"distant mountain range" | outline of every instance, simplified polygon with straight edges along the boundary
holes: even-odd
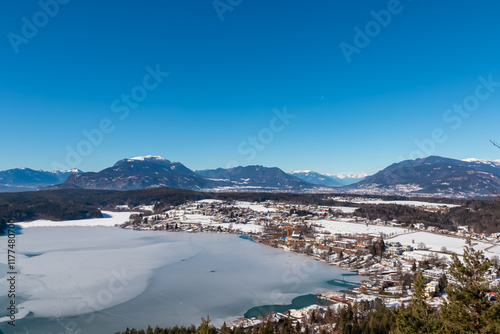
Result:
[[[172,162],[159,156],[146,156],[120,160],[113,166],[98,172],[91,172],[72,175],[64,183],[40,188],[42,190],[67,189],[129,190],[162,187],[172,187],[192,190],[229,191],[291,191],[296,192],[313,191],[322,187],[307,183],[294,176],[287,174],[278,168],[269,168],[261,166],[250,166],[225,169],[205,170],[195,172],[178,162]]]
[[[311,171],[296,171],[288,174],[276,167],[251,166],[231,168],[193,171],[179,162],[172,162],[159,156],[146,156],[120,160],[111,167],[95,172],[83,172],[76,170],[61,172],[47,172],[28,169],[16,169],[0,172],[0,191],[11,191],[72,189],[132,190],[149,188],[166,187],[208,191],[242,191],[343,193],[408,196],[475,198],[492,196],[493,192],[500,191],[500,161],[491,161],[475,159],[458,160],[434,156],[395,163],[375,174],[370,176],[363,174],[324,174]]]
[[[303,171],[295,171],[290,173],[290,175],[294,176],[306,182],[324,185],[324,186],[339,187],[344,185],[339,178],[316,172],[308,170]]]
[[[2,171],[0,171],[0,192],[11,192],[30,191],[35,190],[40,187],[52,185],[65,182],[70,175],[75,174],[82,173],[82,171],[75,169],[64,171],[57,171],[51,172],[26,168],[18,168]]]
[[[306,182],[322,185],[326,186],[339,187],[352,184],[360,181],[364,179],[369,174],[357,173],[352,173],[332,174],[320,173],[308,170],[301,171],[296,171],[289,173],[292,175],[297,177]]]
[[[318,185],[303,180],[293,175],[286,173],[278,168],[271,168],[260,166],[251,166],[241,167],[226,169],[220,168],[212,170],[205,170],[195,171],[200,175],[220,184],[218,188],[213,190],[239,190],[246,191],[250,190],[269,191],[299,191],[312,190],[318,188]]]

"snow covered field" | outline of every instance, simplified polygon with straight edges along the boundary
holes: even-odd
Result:
[[[389,235],[396,235],[408,232],[408,230],[402,228],[387,226],[371,225],[367,225],[364,223],[360,223],[348,222],[349,219],[339,219],[334,221],[326,220],[308,221],[309,223],[313,223],[318,224],[324,226],[323,228],[318,228],[319,231],[327,231],[333,234],[339,233],[344,234],[360,234],[365,233],[371,235],[378,236],[382,233]]]
[[[384,201],[380,200],[376,201],[364,200],[366,201],[354,201],[354,203],[367,204],[390,204],[403,205],[417,207],[427,207],[431,208],[446,207],[448,208],[459,207],[459,205],[450,204],[434,203],[429,202],[413,201]]]
[[[236,202],[235,207],[246,208],[250,209],[257,212],[277,212],[278,210],[274,208],[267,208],[260,204],[256,204],[248,202]]]
[[[500,244],[499,246],[495,246],[488,250],[488,252],[495,254],[499,254],[500,256]]]
[[[458,207],[461,205],[448,204],[442,203],[435,203],[419,201],[406,201],[400,200],[390,201],[386,201],[379,199],[362,199],[364,200],[358,199],[360,200],[353,200],[348,202],[354,203],[365,204],[392,204],[409,206],[418,207],[423,207],[434,208],[445,207],[449,208]],[[346,199],[340,198],[334,198],[335,200],[342,201],[347,201]]]
[[[417,251],[404,254],[410,254],[417,257],[423,258],[431,254],[429,252],[441,252],[444,246],[448,252],[454,252],[462,256],[465,243],[465,239],[457,237],[434,233],[424,232],[412,232],[407,229],[396,227],[387,226],[369,225],[358,223],[348,222],[345,219],[332,221],[327,220],[307,221],[325,226],[317,230],[321,232],[327,231],[333,234],[339,233],[342,234],[361,234],[365,233],[370,235],[379,236],[382,232],[386,237],[386,242],[399,242],[403,245],[410,245],[417,248],[422,242],[428,251]],[[491,257],[496,256],[500,256],[500,245],[474,240],[473,245],[476,250],[484,250],[486,256]],[[440,257],[448,255],[443,254],[439,254]]]
[[[424,243],[427,250],[440,252],[444,246],[448,250],[446,251],[454,252],[458,254],[463,254],[463,249],[466,244],[465,239],[461,238],[425,232],[417,232],[403,235],[392,238],[389,241],[399,242],[404,245],[411,245],[415,247],[420,243]],[[479,241],[473,240],[474,248],[477,250],[484,250],[492,246],[492,244]],[[500,247],[496,246],[484,253],[490,257],[496,255],[500,255]]]
[[[59,221],[42,220],[38,220],[31,222],[22,222],[16,224],[23,228],[40,227],[58,227],[81,226],[92,226],[96,227],[101,226],[112,226],[119,225],[127,221],[129,217],[133,212],[116,212],[102,211],[104,218],[85,219],[81,220]]]

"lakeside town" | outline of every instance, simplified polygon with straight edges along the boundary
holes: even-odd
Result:
[[[277,312],[261,317],[234,321],[228,326],[249,328],[259,325],[266,319],[279,320],[287,319],[293,323],[303,323],[312,317],[325,316],[331,310],[355,303],[367,303],[372,307],[378,304],[390,308],[410,304],[413,293],[413,282],[417,272],[421,272],[426,282],[425,295],[430,306],[439,308],[447,299],[444,289],[453,280],[449,272],[453,252],[461,256],[467,237],[471,239],[475,248],[483,251],[492,261],[496,270],[491,271],[488,279],[491,299],[496,299],[500,283],[498,268],[500,252],[500,234],[473,233],[467,226],[457,226],[454,231],[420,223],[405,227],[398,220],[385,221],[379,218],[364,218],[354,215],[356,206],[327,206],[290,204],[271,201],[259,203],[213,200],[202,200],[187,203],[159,213],[152,205],[132,209],[121,205],[117,209],[134,211],[129,220],[121,226],[126,229],[197,233],[229,233],[247,236],[258,243],[292,252],[303,254],[362,276],[361,284],[346,284],[342,291],[335,290],[319,292],[317,304],[284,313]],[[427,211],[444,213],[457,205],[409,201],[392,201],[393,204],[414,206]],[[373,203],[388,203],[381,200],[352,197],[334,197],[335,201],[353,204],[367,202]]]

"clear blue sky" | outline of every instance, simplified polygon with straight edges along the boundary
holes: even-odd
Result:
[[[500,140],[500,85],[479,88],[480,100],[475,96],[480,76],[500,83],[500,3],[495,1],[421,0],[381,1],[220,0],[217,11],[212,1],[159,0],[125,1],[73,1],[48,8],[52,15],[44,14],[38,1],[7,2],[0,13],[0,110],[2,118],[0,137],[0,169],[23,167],[52,170],[56,163],[89,171],[102,169],[125,157],[153,154],[183,163],[193,169],[225,167],[231,164],[277,166],[285,170],[308,169],[324,172],[362,171],[372,173],[390,164],[419,154],[416,140],[426,140],[426,153],[454,158],[500,159],[500,151],[488,143],[490,139]],[[108,118],[112,132],[94,138],[96,145],[88,142],[82,131],[96,129]],[[130,108],[119,99],[133,91],[136,95],[146,91],[147,97]],[[376,23],[371,11],[392,10],[390,22]],[[158,86],[145,67],[155,69],[158,64],[160,71],[169,73]],[[289,114],[296,115],[285,124],[275,118],[274,108],[283,111],[284,106]],[[468,116],[447,109],[465,102],[470,103]],[[355,27],[371,35],[369,43],[358,36]],[[84,152],[77,158],[68,158],[68,148]],[[347,59],[341,46],[357,49]],[[442,129],[439,140],[431,139],[434,129]],[[35,20],[37,32],[28,28]],[[150,92],[143,88],[145,76]],[[258,138],[252,145],[249,135]]]

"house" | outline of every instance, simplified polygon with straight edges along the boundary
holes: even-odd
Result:
[[[486,296],[490,301],[494,301],[498,300],[498,293],[494,292],[488,292],[487,294],[486,292]]]
[[[415,225],[414,223],[414,228],[416,229],[423,230],[425,229],[425,225],[422,223],[416,223]]]
[[[435,268],[431,268],[433,269],[429,269],[425,270],[422,272],[424,277],[433,280],[438,280],[446,273],[442,270],[437,269]]]
[[[438,287],[439,283],[436,281],[431,281],[426,285],[425,292],[425,297],[432,297],[434,294],[438,289]]]
[[[412,251],[415,249],[410,245],[408,245],[404,247],[404,251]]]
[[[391,255],[401,255],[403,254],[403,250],[399,247],[392,247],[392,246],[387,249],[386,250],[387,253]]]

